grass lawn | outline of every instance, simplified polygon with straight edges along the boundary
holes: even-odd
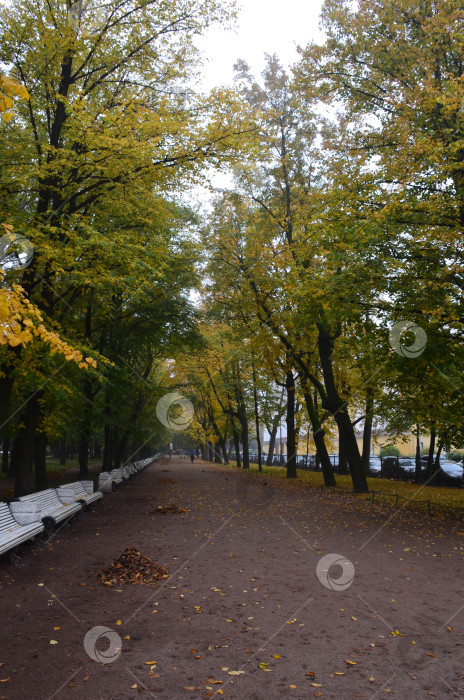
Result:
[[[370,494],[354,494],[350,476],[335,475],[337,485],[333,491],[349,493],[354,497],[377,502],[389,503],[399,507],[403,506],[409,510],[439,514],[449,514],[453,512],[464,516],[464,489],[444,487],[427,486],[407,482],[367,477]],[[297,470],[297,482],[304,488],[324,488],[323,477],[321,472]],[[281,467],[271,467],[263,466],[261,475],[286,480],[286,469]],[[250,465],[249,473],[260,475],[257,464]],[[231,462],[229,466],[237,470],[236,462]]]
[[[62,471],[70,469],[78,469],[79,467],[78,459],[66,459],[66,465],[59,465],[59,459],[47,458],[47,472],[54,471]],[[89,469],[94,465],[101,464],[101,458],[99,459],[89,459]]]
[[[78,459],[67,459],[64,466],[59,464],[59,459],[47,458],[47,473],[57,472],[70,470],[79,468]],[[89,459],[89,469],[96,465],[101,464],[101,459]],[[0,472],[0,480],[7,478],[7,474],[3,472]]]

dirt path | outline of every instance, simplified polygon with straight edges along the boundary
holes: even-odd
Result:
[[[428,526],[400,513],[377,533],[388,515],[373,506],[317,490],[297,491],[292,484],[261,480],[222,467],[173,459],[154,464],[114,493],[105,496],[101,507],[65,529],[41,551],[25,547],[23,561],[18,567],[0,564],[0,698],[9,700],[126,699],[151,696],[160,700],[217,697],[253,700],[284,697],[341,699],[394,697],[402,699],[464,697],[463,647],[464,643],[463,532],[432,522]],[[132,585],[104,586],[96,576],[128,547],[135,547],[154,562],[166,567],[171,577],[154,587]],[[84,636],[97,625],[109,628],[112,662],[104,665],[90,658],[84,647]],[[188,509],[182,516],[153,514],[158,505],[173,502]],[[331,566],[321,560],[329,554],[340,555],[340,562]],[[95,648],[104,654],[109,642],[101,638]],[[92,655],[96,653],[90,634],[85,645]]]

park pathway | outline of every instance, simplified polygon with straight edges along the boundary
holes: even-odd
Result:
[[[26,546],[21,566],[0,565],[0,700],[132,699],[141,697],[171,700],[219,697],[239,700],[266,700],[280,697],[341,699],[394,697],[403,700],[464,697],[463,652],[464,638],[463,535],[459,527],[412,517],[321,489],[301,490],[294,484],[245,474],[224,467],[172,458],[158,462],[105,498],[100,508],[60,531],[55,539],[40,551]],[[153,562],[166,567],[170,576],[153,587],[136,585],[104,586],[97,575],[128,547],[134,547]],[[101,664],[89,656],[89,629],[108,627],[108,637],[96,643],[96,649],[110,654],[111,663]],[[187,510],[180,515],[160,515],[155,507],[173,503]]]

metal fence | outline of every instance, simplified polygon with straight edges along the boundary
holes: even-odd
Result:
[[[376,460],[375,468],[372,462],[367,476],[398,481],[409,481],[419,483],[425,483],[427,479],[427,472],[423,462],[417,478],[415,468],[411,467],[412,459],[393,457],[389,457],[371,458]],[[320,472],[321,467],[315,454],[296,456],[296,467],[302,470]],[[458,487],[463,486],[463,479],[451,476],[440,470],[432,484],[437,486]],[[285,468],[287,463],[287,454],[278,454],[273,456],[272,463],[268,465],[268,455],[262,453],[262,466],[269,466]],[[338,455],[333,454],[329,456],[335,474],[347,474],[350,470],[339,470],[339,459]],[[258,464],[258,454],[253,452],[249,456],[249,464]],[[236,453],[232,452],[229,456],[231,460],[236,461]]]

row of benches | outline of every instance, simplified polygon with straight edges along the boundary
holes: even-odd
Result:
[[[157,459],[159,455],[155,456],[112,471],[100,473],[98,479],[98,490],[94,491],[93,481],[78,481],[66,484],[55,489],[48,489],[14,499],[10,503],[0,502],[0,555],[8,552],[12,563],[19,563],[18,547],[28,540],[34,539],[39,545],[43,544],[45,537],[49,537],[58,525],[65,523],[84,510],[100,502],[105,492],[111,492],[122,482],[140,471]]]

